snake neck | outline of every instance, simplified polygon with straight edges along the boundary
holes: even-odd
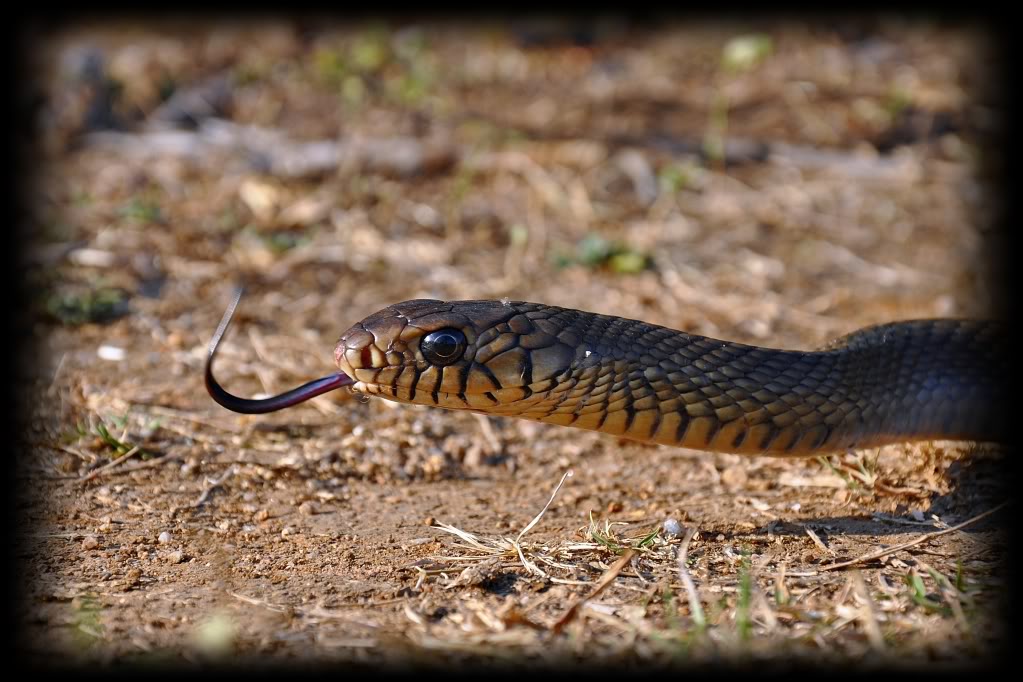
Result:
[[[641,323],[634,330],[620,329],[618,336],[594,335],[587,341],[584,329],[576,360],[560,374],[509,392],[519,399],[484,411],[597,431],[638,441],[739,454],[808,455],[922,439],[1003,440],[1007,430],[1002,381],[1005,372],[1003,334],[994,323],[954,321],[919,321],[883,325],[861,330],[814,352],[775,350],[690,335]],[[628,347],[630,337],[644,342]]]

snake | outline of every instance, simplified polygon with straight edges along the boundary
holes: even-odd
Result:
[[[928,319],[891,322],[862,328],[811,351],[777,349],[705,337],[631,319],[524,301],[414,299],[385,307],[347,329],[335,344],[334,360],[340,371],[270,398],[248,399],[229,394],[213,377],[213,360],[239,300],[237,293],[210,344],[205,373],[206,389],[219,405],[239,413],[260,414],[286,408],[340,387],[394,401],[593,430],[628,440],[707,451],[749,455],[812,456],[897,443],[930,440],[1005,442],[1009,431],[1008,334],[1004,324],[996,320]]]

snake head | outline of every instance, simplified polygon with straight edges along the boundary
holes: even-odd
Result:
[[[338,367],[355,380],[352,390],[401,402],[438,406],[451,409],[492,410],[496,405],[510,405],[529,396],[541,385],[553,384],[552,378],[569,370],[577,356],[578,338],[560,338],[555,326],[545,324],[549,309],[534,304],[493,301],[446,301],[419,299],[395,304],[375,313],[350,328],[340,338],[333,353]]]

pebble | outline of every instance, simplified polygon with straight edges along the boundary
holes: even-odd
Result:
[[[663,530],[665,534],[670,537],[679,537],[683,535],[684,531],[684,527],[675,518],[668,518],[663,523]]]
[[[101,345],[97,350],[98,357],[107,361],[118,362],[122,361],[126,355],[125,350],[119,347],[108,345]]]
[[[725,469],[721,474],[721,481],[728,489],[739,489],[745,486],[748,480],[747,472],[745,466],[733,466]]]
[[[313,515],[317,513],[316,505],[310,501],[305,501],[300,505],[298,509],[300,514],[304,515],[309,516]]]
[[[170,533],[166,531],[162,531],[158,537],[158,544],[167,544],[171,541],[172,537]]]
[[[180,550],[175,550],[166,555],[166,559],[169,563],[173,564],[177,564],[181,563],[184,559],[184,553]]]
[[[89,535],[85,537],[82,542],[82,548],[86,550],[96,549],[99,545],[98,539],[94,536]]]
[[[140,581],[142,576],[142,571],[137,568],[131,568],[126,574],[121,584],[121,588],[126,591],[131,589],[137,585]]]

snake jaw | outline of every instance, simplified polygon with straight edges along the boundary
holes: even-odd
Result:
[[[372,314],[345,332],[334,347],[334,359],[340,369],[355,379],[354,391],[402,402],[474,410],[510,403],[529,393],[528,386],[534,381],[556,371],[572,352],[547,334],[543,333],[513,307],[487,301],[469,302],[448,302],[418,299],[396,304]],[[465,347],[461,359],[444,366],[432,364],[423,355],[421,343],[430,333],[443,329],[459,330],[465,336]]]
[[[603,363],[603,353],[587,348],[585,357],[580,351],[580,339],[570,331],[557,330],[511,302],[473,301],[447,302],[432,300],[414,300],[396,304],[375,313],[355,325],[342,335],[333,352],[339,369],[355,379],[354,391],[402,402],[461,409],[507,408],[545,393],[557,384],[556,378]],[[421,341],[433,331],[446,328],[462,331],[467,342],[462,359],[449,365],[439,366],[426,361],[420,347]]]

